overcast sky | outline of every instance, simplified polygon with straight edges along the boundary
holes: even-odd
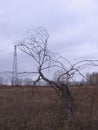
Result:
[[[64,56],[73,62],[80,60],[89,58],[90,59],[98,59],[98,1],[96,0],[0,0],[0,71],[8,70],[12,70],[12,66],[13,52],[14,42],[15,42],[22,39],[26,36],[26,32],[30,29],[35,29],[39,27],[43,27],[47,29],[49,34],[48,46],[52,51],[57,52]],[[28,67],[29,63],[27,65],[27,59],[22,56],[22,61],[18,64],[21,66],[23,65]]]

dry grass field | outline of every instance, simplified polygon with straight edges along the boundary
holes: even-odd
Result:
[[[56,94],[55,90],[49,87],[38,87],[34,88],[28,87],[1,87],[0,90],[0,130],[98,130],[98,88],[92,87],[70,87],[70,90],[72,94],[74,102],[74,118],[72,122],[68,123],[67,119],[66,118],[66,110],[64,105],[60,98]]]

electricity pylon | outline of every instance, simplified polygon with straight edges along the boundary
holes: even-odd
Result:
[[[18,84],[18,74],[17,61],[17,46],[15,44],[14,48],[14,52],[13,61],[13,66],[12,79],[12,86],[17,86]]]

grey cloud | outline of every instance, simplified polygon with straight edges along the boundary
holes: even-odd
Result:
[[[7,67],[11,68],[13,62],[9,62],[13,59],[13,54],[14,42],[15,42],[22,39],[26,36],[26,32],[30,29],[32,28],[34,29],[40,26],[41,26],[45,27],[48,31],[50,36],[49,39],[48,43],[49,49],[59,53],[64,56],[68,57],[71,61],[75,61],[79,59],[79,60],[85,58],[96,58],[98,57],[97,52],[98,44],[97,46],[98,38],[98,14],[97,16],[98,8],[98,2],[95,0],[81,0],[83,1],[75,0],[61,0],[40,0],[42,1],[36,0],[27,0],[29,1],[24,0],[18,1],[20,0],[7,0],[0,1],[0,46],[1,44],[0,51],[0,60],[3,60],[0,66],[3,70],[3,66],[7,66]],[[22,64],[26,64],[26,60],[28,60],[28,64],[30,61],[27,56],[25,58],[20,56],[20,54],[17,54],[22,58],[22,62],[19,62],[20,70],[22,69]],[[7,65],[8,62],[8,66]]]

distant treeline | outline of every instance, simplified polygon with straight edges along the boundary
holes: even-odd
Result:
[[[79,86],[84,85],[98,85],[98,72],[95,72],[91,73],[87,73],[85,77],[87,77],[82,79],[83,80],[77,81],[70,81],[72,82],[68,81],[70,82],[67,81],[67,84],[70,85],[81,85]],[[46,82],[42,81],[40,81],[35,84],[35,82],[30,78],[26,78],[22,79],[23,78],[19,79],[18,80],[18,86],[49,86]],[[4,82],[6,81],[2,78],[4,77],[0,77],[0,86],[5,86],[6,85],[11,86],[11,81],[7,82]],[[64,82],[66,82],[66,78],[65,81],[61,81]]]

